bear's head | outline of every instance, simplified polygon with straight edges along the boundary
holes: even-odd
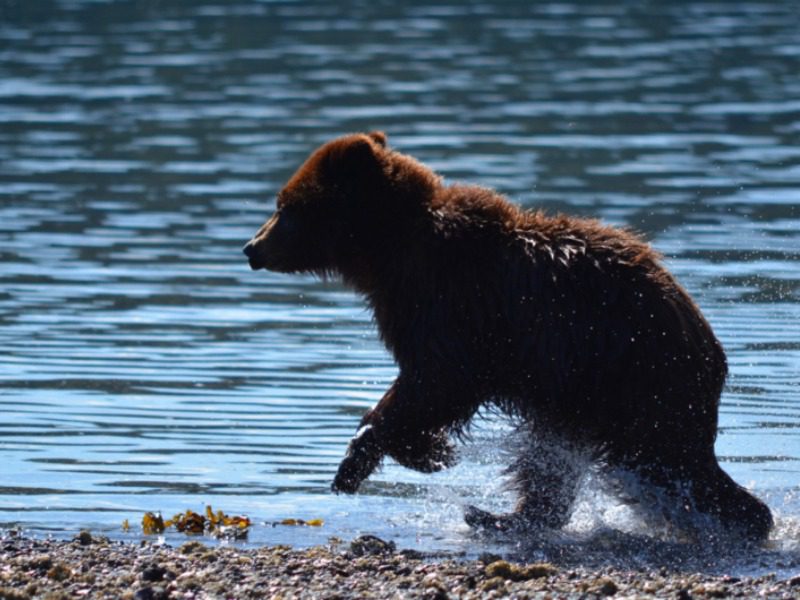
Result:
[[[420,199],[429,194],[414,194],[414,188],[426,187],[438,179],[430,170],[408,157],[388,149],[386,136],[380,131],[366,134],[353,134],[338,138],[323,145],[314,152],[290,179],[277,196],[276,211],[243,249],[253,270],[262,268],[282,272],[343,273],[360,259],[374,254],[403,218],[421,206]],[[426,183],[411,182],[419,174]]]

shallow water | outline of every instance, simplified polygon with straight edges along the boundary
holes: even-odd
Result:
[[[495,187],[527,206],[595,216],[645,232],[706,313],[729,354],[731,376],[723,400],[717,450],[727,471],[767,501],[779,517],[771,555],[736,563],[738,571],[793,569],[800,539],[800,78],[800,12],[794,2],[694,3],[488,3],[480,4],[228,2],[152,3],[46,1],[0,4],[0,406],[0,524],[64,536],[85,527],[120,537],[123,518],[136,523],[145,509],[172,513],[209,504],[256,519],[249,541],[306,544],[371,532],[415,549],[459,551],[518,548],[472,537],[459,517],[464,502],[501,510],[512,502],[499,483],[505,453],[495,449],[508,430],[493,416],[481,423],[458,468],[429,477],[388,464],[353,498],[329,494],[330,479],[361,414],[378,399],[396,372],[360,299],[336,283],[250,271],[239,249],[269,214],[275,192],[314,146],[344,132],[383,128],[395,147],[418,157],[448,177]],[[623,544],[599,544],[591,536],[626,522],[618,507],[589,493],[572,527],[595,542],[566,539],[567,554],[595,548],[599,562],[621,560]],[[287,517],[326,519],[320,529],[261,525]]]

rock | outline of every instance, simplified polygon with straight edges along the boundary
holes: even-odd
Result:
[[[13,588],[0,587],[0,599],[5,600],[31,600],[31,596],[27,593],[23,591],[12,589]]]
[[[525,566],[522,570],[524,580],[525,579],[529,579],[547,577],[558,573],[558,568],[549,563],[534,563]]]
[[[202,543],[198,541],[191,541],[185,543],[179,547],[179,551],[181,554],[188,555],[192,554],[205,552],[207,547]]]
[[[506,588],[506,579],[502,577],[498,576],[489,579],[482,583],[480,587],[480,591],[485,594],[492,591],[497,591],[501,593],[505,592]]]
[[[367,556],[389,554],[394,553],[396,546],[394,542],[388,542],[372,535],[362,535],[352,541],[350,545],[350,552],[355,556]]]
[[[501,577],[505,579],[510,579],[512,574],[512,565],[504,560],[497,560],[485,566],[485,576],[490,579],[497,577]]]
[[[69,579],[72,575],[71,569],[64,564],[59,562],[54,564],[47,572],[47,577],[55,581],[63,581]]]
[[[90,531],[86,530],[82,530],[76,537],[75,535],[74,541],[78,542],[81,545],[90,545],[93,541],[92,535]]]
[[[154,600],[154,593],[152,587],[145,587],[136,591],[134,595],[134,600]]]
[[[39,555],[32,558],[29,563],[30,568],[40,572],[48,572],[53,565],[53,562],[50,556],[46,555]]]
[[[513,581],[524,581],[532,579],[550,576],[558,572],[558,569],[549,563],[536,563],[522,566],[510,563],[504,560],[498,560],[486,566],[484,571],[487,578],[501,577]]]
[[[479,554],[478,561],[486,565],[502,560],[501,556],[493,553],[487,552]]]
[[[162,581],[166,573],[166,569],[160,566],[154,565],[143,569],[141,576],[142,580],[148,582],[155,582]]]
[[[596,585],[589,589],[590,592],[603,596],[611,596],[617,593],[619,589],[616,583],[611,578],[603,578],[597,581]]]
[[[397,551],[392,543],[369,536],[354,541],[355,551],[365,552],[363,557],[322,546],[295,551],[287,547],[210,547],[195,539],[179,549],[164,545],[106,542],[95,535],[91,544],[84,546],[77,541],[38,540],[7,536],[0,545],[0,600],[68,600],[76,598],[118,598],[122,600],[188,600],[193,599],[294,597],[355,599],[426,598],[441,600],[447,597],[477,600],[484,598],[516,597],[591,598],[620,597],[631,598],[710,599],[715,597],[762,598],[797,598],[800,587],[800,572],[789,578],[716,575],[672,572],[664,577],[657,571],[621,570],[617,568],[560,568],[548,563],[520,564],[499,559],[486,564],[473,560],[421,560]]]
[[[147,586],[136,591],[133,597],[136,600],[168,600],[169,595],[162,587],[151,587]]]

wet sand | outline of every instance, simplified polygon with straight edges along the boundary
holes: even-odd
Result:
[[[0,600],[91,598],[119,598],[129,600],[255,598],[585,598],[612,596],[618,598],[800,598],[800,575],[778,580],[773,574],[759,577],[738,577],[671,571],[666,567],[651,571],[556,566],[550,563],[516,564],[488,555],[476,560],[428,557],[412,551],[396,550],[392,545],[370,537],[302,550],[281,546],[254,548],[206,544],[196,539],[173,548],[146,540],[137,543],[111,541],[84,532],[71,541],[34,539],[7,531],[0,539]]]

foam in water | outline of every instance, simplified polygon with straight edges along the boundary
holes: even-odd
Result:
[[[512,510],[515,498],[503,477],[503,468],[511,459],[511,449],[520,443],[511,428],[483,423],[472,439],[459,449],[468,462],[436,476],[440,481],[423,487],[423,509],[404,518],[402,526],[414,530],[417,547],[423,549],[442,548],[472,557],[489,550],[521,560],[544,560],[563,565],[651,569],[666,567],[677,570],[753,576],[774,572],[780,577],[793,575],[800,566],[800,520],[797,516],[797,493],[785,493],[782,498],[766,498],[775,516],[775,527],[768,541],[762,545],[732,541],[719,533],[706,517],[697,518],[688,528],[684,521],[679,528],[670,520],[675,514],[667,508],[670,499],[664,499],[658,510],[641,511],[636,503],[618,494],[618,488],[595,469],[590,468],[581,482],[568,525],[562,529],[521,532],[474,531],[463,522],[463,511],[470,503],[497,514]]]

